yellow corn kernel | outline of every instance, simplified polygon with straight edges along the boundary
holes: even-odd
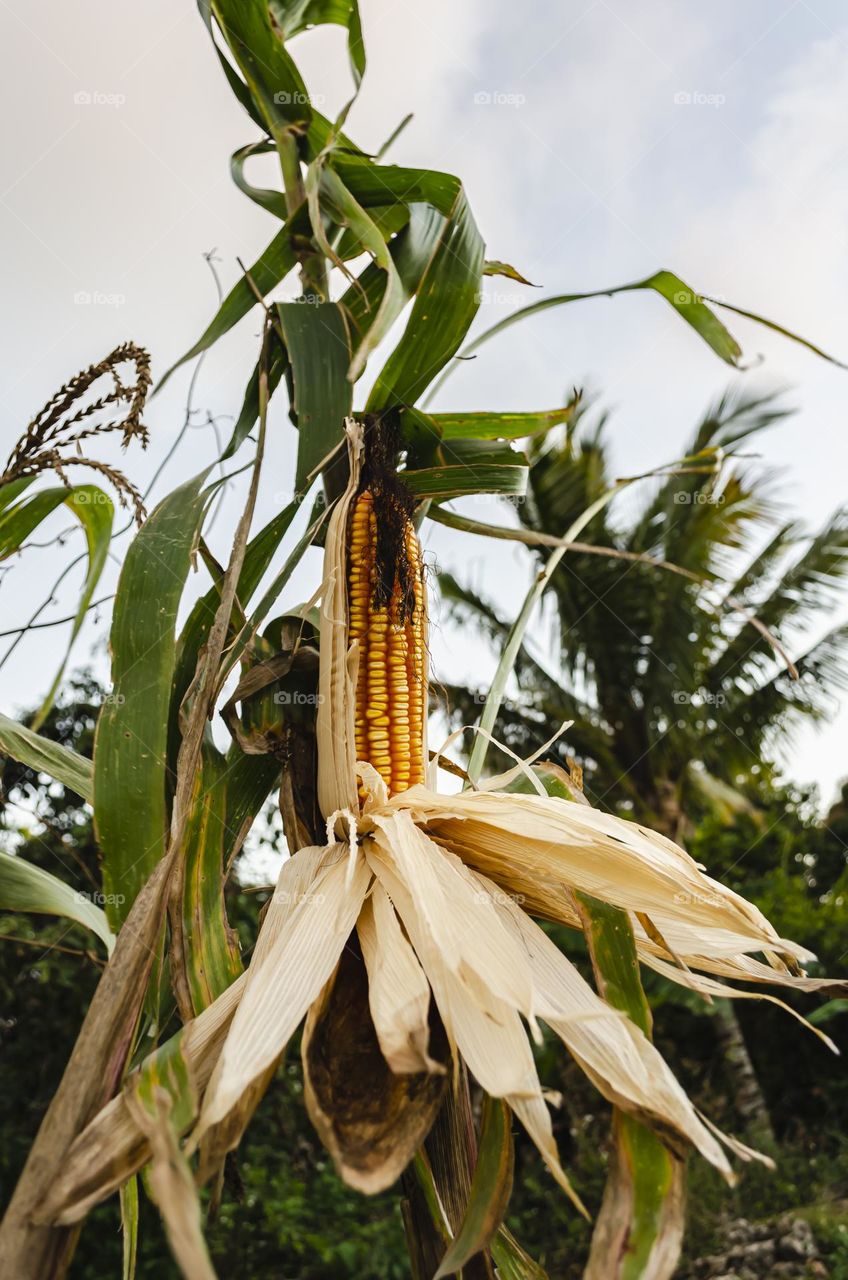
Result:
[[[426,605],[420,546],[411,521],[406,526],[404,547],[415,602],[409,617],[402,616],[399,582],[395,581],[389,607],[375,607],[377,517],[372,493],[365,489],[353,504],[348,533],[348,572],[349,640],[360,645],[355,707],[355,738],[357,759],[368,763],[379,772],[392,794],[424,781],[424,734],[427,688],[427,659],[425,639]]]

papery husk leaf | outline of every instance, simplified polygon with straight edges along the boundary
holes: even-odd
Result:
[[[535,982],[539,1015],[556,1032],[592,1082],[609,1101],[654,1129],[673,1150],[682,1155],[688,1141],[728,1179],[732,1179],[731,1169],[718,1143],[700,1120],[685,1093],[657,1051],[638,1026],[603,1001],[544,932],[521,908],[481,876],[480,880],[490,891],[497,910],[512,921],[526,947]]]
[[[466,903],[461,908],[445,897],[441,902],[442,916],[438,921],[423,906],[414,858],[406,860],[410,881],[400,871],[394,857],[393,839],[403,838],[404,826],[390,823],[365,845],[366,859],[392,899],[426,974],[451,1044],[455,1045],[472,1074],[490,1095],[504,1098],[527,1129],[551,1172],[581,1212],[586,1211],[559,1163],[549,1114],[542,1093],[528,1039],[517,1010],[495,994],[483,979],[463,962],[480,937],[473,914],[470,918]],[[456,944],[458,933],[465,931],[466,945],[448,956],[442,952],[442,939],[449,938]],[[482,927],[491,924],[491,911],[481,903],[476,914]]]
[[[327,850],[322,846],[308,846],[301,849],[283,865],[275,892],[267,906],[254,950],[251,969],[255,972],[264,964],[274,944],[281,936],[300,902],[314,890],[314,885],[319,881]],[[218,1176],[227,1153],[238,1145],[273,1077],[285,1050],[285,1044],[242,1092],[225,1116],[205,1131],[200,1142],[198,1180],[204,1184]]]
[[[469,792],[452,796],[441,796],[418,786],[393,798],[392,807],[409,809],[439,840],[454,849],[466,863],[490,876],[507,892],[528,903],[548,904],[539,914],[575,925],[576,914],[567,889],[577,889],[624,909],[648,914],[678,955],[694,968],[700,956],[733,957],[745,951],[769,950],[808,960],[810,952],[779,936],[755,906],[705,874],[688,854],[663,836],[637,824],[591,808],[537,795],[512,796]]]
[[[444,1072],[444,1067],[429,1054],[429,1034],[430,986],[413,949],[403,932],[392,904],[382,885],[376,881],[365,902],[357,924],[358,937],[368,974],[368,997],[371,1016],[382,1053],[391,1070],[397,1074],[426,1071]]]
[[[838,1054],[839,1050],[832,1040],[813,1023],[777,996],[762,992],[745,990],[730,986],[715,979],[689,970],[683,971],[674,965],[658,958],[642,956],[643,962],[667,979],[703,996],[706,1001],[711,1002],[712,998],[745,999],[766,1001],[775,1005],[793,1017],[807,1029],[817,1035],[828,1048]],[[839,979],[818,979],[781,975],[774,973],[765,966],[760,966],[766,976],[755,979],[745,973],[744,968],[735,973],[735,966],[727,965],[734,970],[733,976],[746,981],[758,980],[783,985],[790,985],[801,991],[815,991],[825,986],[846,987]]]
[[[420,915],[434,944],[440,951],[444,965],[459,977],[474,975],[497,996],[533,1019],[533,980],[524,951],[511,930],[504,928],[487,894],[481,892],[476,878],[458,859],[435,844],[417,827],[408,813],[401,811],[394,815],[372,815],[377,829],[375,839],[381,848],[390,854],[398,872],[414,898]]]
[[[363,446],[363,428],[350,419],[346,424],[351,474],[347,487],[334,508],[328,525],[325,546],[323,589],[319,624],[320,645],[319,700],[317,718],[318,768],[318,804],[326,817],[340,811],[358,812],[359,803],[357,795],[353,684],[349,663],[348,642],[347,565],[348,516],[358,488]]]
[[[205,1096],[202,1111],[191,1142],[195,1145],[213,1124],[221,1123],[249,1086],[282,1054],[289,1040],[329,978],[355,924],[371,878],[362,855],[342,844],[325,848],[320,873],[288,916],[286,929],[248,970],[245,990]]]
[[[338,1174],[348,1185],[365,1194],[376,1194],[392,1186],[426,1138],[440,1105],[447,1082],[447,1072],[423,1071],[394,1074],[383,1056],[369,1012],[368,973],[355,945],[348,945],[343,952],[335,974],[307,1015],[302,1040],[305,1103],[312,1122],[333,1160]],[[434,1031],[443,1058],[448,1058],[445,1036],[436,1020]]]

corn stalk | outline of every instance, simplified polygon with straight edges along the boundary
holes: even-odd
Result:
[[[634,912],[649,909],[698,949],[690,958],[720,975],[764,982],[790,980],[784,945],[755,914],[722,895],[693,922],[668,899],[667,880],[682,877],[699,897],[700,873],[681,852],[558,799],[500,794],[494,784],[454,799],[432,792],[426,745],[426,608],[416,525],[433,502],[471,494],[522,495],[528,463],[514,442],[569,421],[574,404],[520,413],[430,411],[422,397],[453,369],[476,314],[484,274],[521,275],[507,263],[489,262],[461,181],[450,173],[388,164],[365,153],[313,104],[288,42],[308,26],[332,21],[346,29],[357,94],[367,63],[356,0],[199,0],[200,13],[230,89],[258,132],[230,161],[235,184],[275,221],[269,243],[239,275],[201,335],[159,385],[260,306],[263,338],[231,439],[221,455],[163,499],[142,526],[123,563],[112,623],[113,696],[99,717],[93,765],[2,719],[1,747],[92,798],[107,900],[105,918],[87,918],[112,952],[71,1059],[0,1231],[8,1272],[37,1280],[65,1275],[81,1219],[92,1205],[121,1186],[128,1259],[135,1251],[137,1172],[151,1161],[150,1184],[184,1275],[211,1275],[189,1163],[198,1152],[197,1178],[216,1179],[302,1019],[306,1105],[343,1178],[371,1193],[414,1165],[422,1206],[408,1215],[414,1254],[466,1275],[542,1275],[502,1224],[511,1176],[511,1114],[526,1127],[557,1183],[582,1207],[560,1163],[524,1026],[544,1017],[616,1109],[617,1162],[602,1215],[623,1254],[621,1279],[666,1275],[679,1243],[682,1164],[668,1148],[692,1144],[725,1173],[728,1162],[655,1051],[635,963],[677,964],[658,932],[634,932]],[[291,852],[246,971],[225,914],[224,879],[268,796],[278,791]],[[293,502],[250,536],[271,398],[285,384],[297,437]],[[725,363],[738,367],[742,351],[709,303],[670,271],[602,292],[650,291],[661,296]],[[249,459],[250,489],[223,568],[203,534],[219,485],[212,468],[241,454]],[[15,550],[57,495],[21,496],[32,475],[17,461],[0,498],[0,552]],[[306,549],[326,543],[320,610],[273,611]],[[552,945],[532,915],[586,930],[602,1000]],[[59,890],[23,873],[15,901],[75,918]],[[207,730],[234,668],[241,669],[236,694],[222,710],[234,741],[224,757]],[[177,630],[190,569],[200,557],[211,584]],[[276,155],[280,187],[256,188],[246,173],[252,156]],[[404,315],[404,328],[361,399],[356,384]],[[325,492],[304,534],[291,546],[291,522],[321,481]],[[542,300],[476,339],[466,351],[523,316],[592,295],[567,294]],[[487,1094],[477,1135],[464,1082],[469,1072]],[[160,1044],[163,1009],[175,1003],[184,1028]],[[275,301],[270,295],[295,272],[302,288],[298,301]],[[728,960],[713,937],[737,929],[741,955]],[[93,561],[109,539],[88,527]],[[521,617],[517,643],[542,587],[539,583]],[[482,778],[482,748],[468,766],[473,781]],[[508,655],[490,706],[495,708],[511,663]],[[766,950],[773,967],[748,959],[749,950]],[[568,861],[575,847],[590,847],[593,859]],[[422,1241],[427,1214],[438,1246]],[[536,833],[536,863],[521,862]]]

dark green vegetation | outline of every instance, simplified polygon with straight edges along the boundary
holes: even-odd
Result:
[[[210,1249],[220,1274],[258,1280],[270,1276],[306,1280],[399,1280],[409,1274],[397,1196],[365,1199],[341,1185],[307,1119],[302,1103],[299,1057],[294,1050],[274,1081],[229,1171],[218,1220],[210,1232]],[[788,1014],[764,1003],[740,1002],[740,1018],[778,1139],[776,1174],[750,1166],[732,1192],[701,1162],[690,1161],[690,1206],[687,1257],[700,1256],[717,1246],[727,1216],[768,1217],[787,1209],[808,1211],[834,1277],[848,1276],[845,1200],[848,1196],[848,1086],[843,1065],[811,1035],[788,1025]],[[815,972],[847,973],[844,927],[848,793],[823,824],[815,821],[812,795],[774,783],[763,769],[757,780],[758,813],[703,818],[692,833],[689,848],[719,876],[757,902],[785,934],[804,938],[820,957]],[[1,927],[0,965],[3,1017],[0,1062],[0,1172],[5,1198],[13,1185],[46,1104],[54,1092],[98,975],[98,943],[79,926],[40,917],[6,916]],[[97,893],[100,873],[89,818],[73,793],[8,760],[2,772],[9,841],[22,840],[26,859],[49,870],[63,865],[63,877],[82,892]],[[648,975],[646,986],[654,1009],[656,1042],[700,1107],[726,1129],[739,1132],[743,1122],[733,1104],[733,1084],[704,1003]],[[525,1136],[517,1131],[515,1188],[509,1218],[518,1236],[554,1277],[577,1278],[585,1258],[589,1233],[564,1199],[552,1194],[550,1179]],[[599,1206],[605,1176],[609,1113],[575,1065],[549,1041],[540,1051],[542,1079],[565,1100],[553,1119],[563,1159],[591,1210]],[[120,1274],[122,1248],[116,1197],[87,1220],[70,1274],[80,1280],[102,1280]],[[43,731],[88,754],[101,691],[83,678],[52,713]],[[138,1275],[146,1280],[177,1275],[155,1210],[142,1195]],[[251,947],[263,894],[245,893],[233,883],[228,896],[229,917],[237,924],[245,952]],[[818,1006],[821,1025],[848,1053],[848,1010],[809,996],[792,1002],[807,1013]],[[560,939],[578,962],[586,961],[582,941],[568,935]]]

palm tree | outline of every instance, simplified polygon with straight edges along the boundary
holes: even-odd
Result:
[[[693,816],[718,809],[727,813],[751,804],[751,787],[761,767],[801,719],[821,719],[834,710],[834,689],[848,685],[848,626],[839,624],[811,643],[848,572],[848,513],[840,509],[812,537],[779,513],[774,476],[762,463],[750,462],[749,446],[785,414],[772,397],[742,398],[727,394],[704,416],[685,452],[714,460],[714,465],[688,465],[661,479],[641,507],[605,506],[581,536],[626,558],[568,551],[552,577],[547,592],[555,608],[557,653],[530,641],[515,666],[519,693],[502,706],[495,733],[513,749],[528,755],[567,719],[575,723],[555,749],[563,763],[571,756],[583,766],[585,791],[592,802],[652,824],[679,841],[685,840]],[[561,537],[577,516],[614,484],[607,448],[607,418],[584,410],[564,433],[532,447],[528,497],[518,508],[520,525],[532,534]],[[717,1028],[736,1075],[737,1104],[751,1131],[768,1132],[767,1114],[736,1019],[725,1009]],[[498,646],[512,621],[446,572],[439,583],[451,616],[476,625]],[[448,685],[446,693],[451,713],[466,724],[474,720],[475,691]],[[634,557],[662,558],[698,579],[665,570]],[[793,655],[797,679],[775,648],[775,639]]]

